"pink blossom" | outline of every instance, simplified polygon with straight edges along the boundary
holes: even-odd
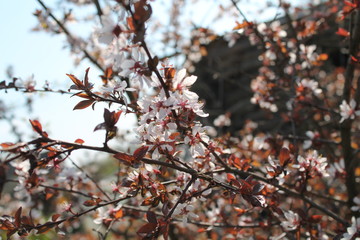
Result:
[[[317,151],[313,150],[308,152],[307,153],[305,158],[301,156],[298,156],[298,164],[292,166],[295,168],[298,168],[300,172],[306,172],[309,176],[313,177],[318,176],[326,177],[330,176],[326,169],[327,165],[327,159],[324,157],[318,155]]]
[[[63,201],[61,205],[62,211],[63,212],[68,212],[72,213],[72,204],[67,202],[68,201],[64,201],[64,203]]]
[[[209,137],[207,136],[205,128],[203,127],[199,124],[198,124],[194,126],[192,130],[192,133],[185,137],[184,139],[184,143],[190,145],[190,151],[193,157],[195,158],[199,156],[204,156],[205,154],[206,149],[203,143],[200,143],[203,141],[207,143],[209,141]]]
[[[183,217],[183,222],[184,224],[187,223],[188,219],[196,219],[200,217],[192,211],[194,211],[195,207],[192,205],[184,203],[180,203],[176,208],[173,213],[175,216],[178,215]]]

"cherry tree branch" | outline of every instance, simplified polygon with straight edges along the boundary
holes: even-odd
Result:
[[[99,208],[109,205],[116,204],[127,199],[131,198],[133,196],[127,196],[125,197],[124,197],[114,200],[99,204],[89,209],[79,213],[77,213],[69,217],[55,221],[51,222],[46,222],[48,223],[41,224],[31,227],[31,229],[41,229],[45,227],[47,227],[51,228],[60,224],[64,222],[69,221],[76,219],[93,211],[94,211]]]
[[[95,198],[92,195],[86,194],[80,191],[59,187],[52,186],[43,184],[39,184],[39,186],[46,188],[51,189],[58,191],[67,192],[74,194],[80,195],[88,198]],[[14,182],[18,182],[19,181],[11,180]]]
[[[342,150],[345,163],[346,177],[346,184],[348,195],[348,206],[350,207],[354,205],[353,199],[359,194],[357,185],[355,178],[355,169],[354,162],[357,162],[353,158],[353,150],[351,146],[351,139],[352,119],[347,119],[340,124],[341,142]],[[349,56],[345,74],[345,80],[342,99],[348,103],[350,102],[351,96],[352,83],[354,78],[355,64],[352,59],[353,56],[357,56],[359,50],[360,34],[360,10],[357,8],[351,17],[355,16],[355,20],[354,25],[350,24],[350,37]]]
[[[254,173],[242,171],[238,169],[229,167],[224,163],[226,166],[225,168],[226,172],[236,174],[242,178],[250,176],[258,180],[271,185],[281,190],[290,196],[297,197],[295,198],[301,199],[311,205],[312,207],[317,209],[341,223],[345,225],[348,225],[347,221],[346,221],[336,214],[332,212],[326,208],[316,203],[311,199],[303,195],[278,184],[271,182],[267,179]],[[141,161],[148,164],[153,164],[167,167],[186,173],[190,174],[194,179],[199,178],[233,191],[237,191],[240,190],[226,183],[221,182],[210,176],[200,173],[195,170],[182,167],[174,164],[152,159],[147,158],[143,158]],[[57,140],[53,142],[57,144],[56,145],[73,147],[72,151],[73,150],[78,149],[85,149],[115,154],[121,152],[112,149],[108,147],[98,147],[62,141]],[[222,161],[219,155],[215,152],[210,150],[216,159],[220,159]],[[35,141],[32,142],[41,142],[45,138],[40,138]],[[48,138],[46,141],[54,141]]]
[[[165,219],[165,221],[169,220],[177,207],[184,199],[183,199],[186,194],[186,193],[189,188],[194,182],[196,179],[196,177],[192,177],[190,181],[187,184],[183,190],[182,193],[175,204],[166,216]]]

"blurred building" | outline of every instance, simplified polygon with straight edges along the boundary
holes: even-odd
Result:
[[[259,130],[270,131],[280,123],[280,114],[275,114],[265,110],[261,110],[258,106],[251,103],[250,100],[253,95],[250,85],[251,81],[258,75],[258,71],[262,64],[258,56],[263,52],[260,46],[250,44],[249,39],[243,34],[237,34],[233,35],[236,39],[233,45],[229,46],[228,36],[215,36],[203,29],[198,29],[194,36],[193,43],[198,45],[197,59],[191,63],[193,67],[193,72],[191,73],[199,77],[192,89],[206,102],[205,109],[210,115],[209,118],[204,120],[205,124],[212,125],[215,118],[222,114],[228,113],[231,117],[232,124],[228,130],[234,132],[242,128],[246,120],[249,119],[259,124]],[[312,21],[317,24],[321,24],[320,30],[301,39],[301,43],[308,45],[316,44],[316,51],[320,53],[325,53],[330,57],[322,68],[326,71],[332,71],[334,67],[345,66],[347,61],[347,55],[345,45],[344,38],[336,34],[339,27],[336,14],[331,12],[320,12],[325,9],[328,11],[329,6],[318,6],[303,16],[298,15],[296,20],[298,24],[307,24],[306,21]],[[285,16],[276,20],[281,24],[288,33],[289,38],[293,34],[288,26],[288,18]],[[316,20],[311,19],[316,16]],[[272,24],[269,21],[267,25]]]

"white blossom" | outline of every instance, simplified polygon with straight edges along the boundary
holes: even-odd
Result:
[[[360,240],[360,218],[358,218],[352,217],[352,224],[351,226],[347,228],[347,232],[343,234],[341,240],[353,240],[355,235],[356,236],[355,240]]]
[[[354,119],[355,117],[360,115],[360,110],[355,111],[356,103],[354,99],[352,99],[349,105],[344,99],[342,102],[340,106],[340,114],[342,118],[341,117],[340,123],[347,119]]]
[[[222,114],[218,116],[214,121],[214,125],[218,127],[229,126],[231,125],[231,119],[229,118],[229,114]]]
[[[298,214],[293,212],[291,210],[289,211],[284,213],[285,219],[287,220],[283,221],[282,221],[281,225],[284,229],[286,231],[292,231],[298,228],[298,227],[300,223],[299,215]]]
[[[318,154],[316,150],[307,152],[306,157],[298,156],[298,164],[292,166],[295,168],[298,168],[300,172],[305,172],[307,171],[310,176],[319,176],[326,177],[330,176],[326,169],[327,165],[327,159]]]

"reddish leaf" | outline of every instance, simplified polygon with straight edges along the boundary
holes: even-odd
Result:
[[[0,229],[5,230],[12,230],[17,228],[15,226],[10,220],[6,219],[2,221],[0,227]]]
[[[76,93],[73,95],[71,96],[76,96],[87,99],[94,99],[92,97],[87,94],[89,93],[82,92],[78,92],[80,93]]]
[[[241,179],[240,178],[241,186],[241,193],[244,194],[251,194],[252,192],[252,187],[250,183],[245,180]]]
[[[229,173],[227,173],[227,181],[230,182],[231,180],[235,180],[236,179],[234,175]]]
[[[52,220],[54,222],[62,215],[58,214],[54,214],[54,216],[53,214],[51,218]]]
[[[18,207],[20,208],[16,211],[14,218],[15,219],[14,223],[16,227],[20,227],[21,221],[21,217],[22,207]]]
[[[34,225],[31,218],[27,216],[22,216],[21,218],[21,222],[25,225],[31,226],[35,226]]]
[[[345,0],[344,3],[346,5],[353,8],[356,8],[358,6],[356,4],[349,1],[347,1]]]
[[[236,179],[232,179],[231,178],[230,183],[240,189],[242,188],[242,186],[239,181],[236,180]]]
[[[152,205],[154,201],[154,197],[150,196],[150,197],[145,198],[141,204],[141,206],[147,206]]]
[[[119,111],[115,112],[116,111],[111,112],[107,109],[104,109],[104,114],[103,114],[105,125],[106,125],[106,129],[109,130],[113,128],[114,126],[118,121],[122,112],[123,111]]]
[[[146,154],[148,150],[148,146],[143,146],[135,150],[133,156],[136,161],[141,161],[144,157]]]
[[[45,199],[48,200],[54,196],[56,192],[54,189],[46,188],[45,189]]]
[[[242,215],[247,211],[245,209],[234,207],[234,209],[238,214],[238,216]]]
[[[317,61],[325,61],[329,58],[328,54],[324,53],[321,54],[317,57]]]
[[[237,30],[251,26],[253,26],[253,23],[251,22],[245,21],[242,23],[238,23],[240,22],[236,21],[236,25],[233,29],[233,30]]]
[[[134,15],[134,19],[138,21],[141,24],[148,20],[150,17],[152,13],[152,10],[150,5],[145,2],[147,1],[139,1],[134,4],[135,11]]]
[[[106,128],[106,127],[105,123],[101,123],[97,125],[94,129],[94,131],[101,130],[105,130]]]
[[[121,115],[122,111],[118,111],[116,112],[112,112],[112,116],[114,123],[114,125],[117,123]]]
[[[29,120],[32,126],[34,131],[35,131],[39,134],[41,135],[43,134],[42,127],[41,123],[37,120]]]
[[[128,17],[127,19],[127,23],[129,28],[131,31],[135,31],[136,29],[134,19],[132,17]]]
[[[207,229],[205,228],[200,228],[196,231],[199,233],[202,233],[207,231]]]
[[[118,219],[124,216],[124,212],[123,209],[120,209],[114,213],[113,212],[113,216],[116,218],[114,219]]]
[[[353,56],[351,56],[351,58],[352,62],[357,63],[359,62],[359,59],[358,59]]]
[[[112,67],[107,67],[104,73],[104,75],[100,75],[101,78],[104,85],[107,85],[110,78],[111,80],[113,73]]]
[[[149,210],[146,214],[146,217],[149,223],[152,223],[157,224],[158,222],[156,216],[156,214],[154,212],[150,211]]]
[[[120,26],[118,25],[116,25],[112,32],[116,37],[119,37],[120,33],[121,35],[122,30]]]
[[[15,144],[8,142],[4,142],[6,143],[1,143],[0,146],[3,148],[0,150],[5,151],[7,151],[8,148],[10,148],[14,149],[12,148]]]
[[[279,159],[281,167],[282,166],[284,166],[289,162],[290,158],[290,152],[288,148],[283,147],[280,151]]]
[[[114,158],[115,158],[121,161],[127,165],[127,166],[138,167],[137,165],[139,161],[136,160],[135,157],[125,153],[120,152],[116,154],[115,153]]]
[[[27,180],[27,182],[28,186],[32,188],[37,187],[40,181],[40,180],[37,174],[35,173],[37,172],[33,172]]]
[[[80,109],[84,109],[88,107],[95,102],[93,101],[95,100],[82,100],[84,101],[80,101],[73,109],[74,110]]]
[[[84,142],[85,141],[81,139],[77,139],[76,138],[75,143],[79,144],[83,144]]]
[[[157,227],[157,224],[155,223],[148,223],[144,225],[137,231],[137,234],[143,237],[149,235],[147,234],[151,234]]]
[[[45,225],[44,223],[44,225],[38,228],[37,229],[37,233],[35,234],[41,234],[46,232],[50,230],[53,226],[54,225]]]
[[[349,33],[346,29],[342,28],[339,28],[337,32],[336,33],[336,34],[341,36],[346,37],[350,36],[350,31]]]
[[[319,223],[322,219],[322,215],[312,215],[309,219],[310,222],[315,223]]]
[[[84,86],[82,82],[73,75],[71,74],[66,74],[73,82],[78,88],[79,89],[84,89],[85,86]]]
[[[131,166],[134,164],[135,160],[136,159],[132,156],[125,153],[119,152],[112,156],[119,160],[126,164],[126,165]]]
[[[176,137],[181,135],[179,132],[176,132],[172,133],[169,137],[169,139],[174,140],[175,140]]]

